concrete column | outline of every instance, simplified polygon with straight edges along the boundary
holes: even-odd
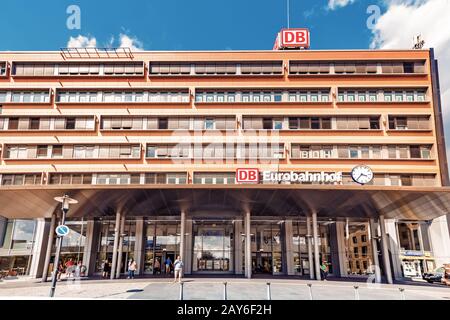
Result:
[[[436,267],[437,267],[450,262],[450,243],[449,224],[447,220],[449,216],[444,215],[440,217],[433,220],[429,228],[429,232],[431,245],[434,259],[435,257]]]
[[[385,219],[385,223],[386,231],[389,236],[388,238],[389,242],[389,247],[392,266],[394,279],[397,280],[402,280],[403,276],[400,257],[400,248],[397,231],[397,225],[395,219]]]
[[[184,261],[185,253],[185,236],[186,230],[185,232],[186,215],[184,211],[181,211],[180,228],[180,249],[179,254],[181,258],[182,261]]]
[[[186,274],[191,274],[192,272],[192,258],[193,254],[192,250],[193,228],[193,221],[190,219],[186,219],[185,228],[185,239],[184,262],[183,273]]]
[[[242,251],[243,250],[242,245],[242,235],[243,231],[242,224],[242,220],[235,220],[234,227],[234,257],[235,255],[234,262],[235,260],[234,267],[234,273],[237,274],[241,274],[243,273],[242,268],[242,264],[243,260]]]
[[[29,275],[34,278],[42,277],[43,265],[45,261],[47,244],[47,234],[49,233],[49,229],[50,223],[43,218],[35,219],[36,225],[32,248],[30,253],[32,254],[31,260],[31,264],[29,266]]]
[[[54,236],[56,225],[56,213],[53,213],[51,218],[50,223],[47,240],[47,244],[45,260],[44,262],[42,276],[42,282],[46,282],[47,280],[48,273],[51,256]]]
[[[309,216],[307,216],[306,225],[307,223],[307,236],[306,234],[307,239],[308,257],[310,273],[310,279],[315,279],[313,255],[312,248],[312,240],[311,221],[311,217]]]
[[[313,211],[312,216],[313,229],[314,249],[314,265],[316,280],[320,280],[321,278],[320,271],[320,267],[319,246],[318,228],[317,217],[317,213]]]
[[[122,258],[123,248],[124,236],[125,216],[123,213],[121,216],[120,230],[119,233],[118,253],[117,261],[116,278],[120,278],[121,272],[120,274],[122,263]],[[127,270],[126,265],[127,265],[127,261],[123,261],[124,265],[125,265],[124,270],[125,272]]]
[[[294,275],[295,273],[294,266],[293,245],[293,231],[292,220],[285,220],[284,226],[285,244],[285,272],[289,275]]]
[[[115,279],[115,274],[117,263],[117,251],[119,239],[121,216],[120,212],[117,212],[116,215],[115,227],[114,232],[114,236],[113,253],[112,257],[111,270],[110,279]]]
[[[83,264],[86,268],[86,275],[91,276],[95,273],[96,263],[96,258],[98,246],[99,237],[99,233],[101,226],[101,222],[94,220],[88,220],[86,223],[86,238],[84,250],[83,255]]]
[[[414,238],[414,230],[412,226],[410,225],[408,225],[409,236],[410,240],[410,246],[412,250],[416,250]]]
[[[245,215],[245,233],[246,237],[245,246],[246,247],[245,252],[245,271],[246,277],[250,279],[251,277],[252,272],[251,257],[251,238],[250,231],[251,233],[250,222],[251,224],[250,216],[250,212],[246,212]]]
[[[335,225],[335,229],[332,233],[335,237],[331,237],[332,251],[332,258],[333,272],[336,276],[340,275],[342,277],[348,277],[347,266],[346,246],[345,227],[345,221],[336,221]],[[335,249],[332,248],[335,247]]]
[[[385,220],[383,215],[380,215],[379,219],[381,235],[381,240],[382,252],[384,267],[387,282],[392,285],[393,281],[391,267],[389,254],[388,243],[388,236],[386,232]]]
[[[135,273],[138,275],[143,274],[144,260],[145,240],[144,242],[145,232],[145,223],[143,218],[139,216],[136,220],[135,246],[134,253],[134,259],[136,262],[137,269]]]
[[[377,228],[375,224],[375,219],[370,217],[369,222],[369,226],[371,239],[370,239],[372,247],[373,263],[375,275],[375,282],[377,283],[381,283],[381,271],[379,263],[378,253],[377,236]]]

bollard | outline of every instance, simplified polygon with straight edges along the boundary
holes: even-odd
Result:
[[[182,282],[180,282],[180,289],[179,300],[183,300],[183,296],[184,292],[183,293],[184,289],[184,283]]]
[[[353,286],[355,291],[354,293],[355,295],[355,300],[360,300],[359,292],[358,290],[359,286]]]
[[[399,288],[400,293],[401,297],[401,300],[407,300],[405,298],[405,294],[404,293],[405,289],[403,288]]]
[[[308,283],[307,285],[309,288],[310,301],[311,300],[313,300],[312,289],[312,284]]]
[[[224,284],[224,288],[223,297],[224,300],[227,300],[227,282],[222,283]]]
[[[267,282],[267,300],[271,300],[271,291],[270,284],[271,283]]]

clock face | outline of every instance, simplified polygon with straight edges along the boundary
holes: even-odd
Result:
[[[373,178],[373,173],[370,167],[363,165],[357,165],[359,166],[355,166],[352,170],[351,175],[354,181],[360,184],[366,184],[370,182]]]

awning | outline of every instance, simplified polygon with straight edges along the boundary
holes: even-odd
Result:
[[[365,218],[383,215],[387,218],[393,218],[413,220],[429,220],[450,212],[450,187],[402,187],[314,185],[265,185],[141,185],[77,186],[69,189],[59,186],[3,186],[0,192],[0,215],[9,218],[27,218],[50,217],[59,204],[53,199],[66,193],[80,202],[71,206],[68,217],[89,217],[114,215],[119,210],[129,216],[172,216],[179,215],[182,210],[189,214],[217,214],[226,212],[240,214],[249,211],[254,216],[305,216],[314,211],[321,217],[332,218],[336,217]]]

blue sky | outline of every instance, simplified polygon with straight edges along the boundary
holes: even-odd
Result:
[[[80,34],[97,38],[97,46],[108,46],[111,37],[117,39],[120,33],[135,37],[143,43],[143,47],[148,50],[172,50],[271,49],[277,31],[287,25],[285,0],[146,0],[111,0],[107,1],[77,0],[44,0],[40,1],[20,0],[2,0],[2,11],[9,14],[3,14],[0,20],[0,50],[56,50],[66,45],[70,36],[76,37]],[[367,5],[379,2],[359,0],[348,6],[334,10],[327,10],[328,0],[290,0],[290,27],[308,27],[311,31],[312,49],[355,48],[367,48],[371,41],[372,32],[366,27],[367,13]],[[67,13],[65,8],[74,4],[81,8],[81,30],[69,30],[66,26]]]

